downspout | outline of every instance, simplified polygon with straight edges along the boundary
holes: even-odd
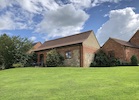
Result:
[[[80,67],[83,67],[84,60],[83,57],[83,44],[81,42],[80,49]]]

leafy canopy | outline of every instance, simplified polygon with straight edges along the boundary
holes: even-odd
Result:
[[[32,42],[30,41],[26,38],[20,38],[19,36],[15,36],[11,37],[5,34],[4,34],[0,36],[0,65],[2,65],[6,67],[4,68],[8,68],[12,67],[12,64],[15,63],[20,62],[24,65],[26,62],[28,58],[29,54],[27,53],[32,47]]]

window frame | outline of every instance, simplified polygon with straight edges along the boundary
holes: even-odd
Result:
[[[70,51],[66,51],[65,54],[65,58],[67,59],[71,59],[72,57],[72,52]]]

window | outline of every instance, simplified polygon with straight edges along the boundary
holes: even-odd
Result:
[[[66,54],[66,58],[69,59],[71,58],[71,53],[72,55],[71,51],[67,51]]]
[[[115,53],[114,50],[110,50],[112,51],[108,51],[109,58],[110,57],[115,57]]]

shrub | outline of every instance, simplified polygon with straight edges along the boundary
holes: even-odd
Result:
[[[0,59],[0,71],[2,68],[2,63]]]
[[[110,62],[110,66],[116,66],[120,65],[120,61],[117,59],[113,57],[109,57]]]
[[[135,66],[138,65],[138,61],[136,56],[134,54],[131,58],[131,65]]]
[[[94,61],[92,62],[90,66],[101,66],[99,67],[106,66],[116,66],[120,64],[120,61],[117,59],[113,57],[108,57],[110,56],[106,55],[106,53],[101,50],[95,54]]]
[[[5,65],[4,64],[0,64],[0,70],[4,70],[5,69]]]
[[[24,67],[24,65],[20,63],[13,64],[13,67],[16,68],[20,67]]]
[[[94,66],[109,66],[109,62],[108,57],[102,50],[100,51],[99,52],[95,54],[94,62],[91,64]]]
[[[62,55],[61,55],[54,49],[52,50],[47,53],[46,64],[46,66],[50,67],[54,67],[63,65],[63,63],[64,59]]]

